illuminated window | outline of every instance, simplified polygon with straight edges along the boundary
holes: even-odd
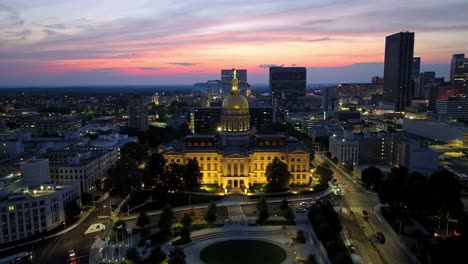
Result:
[[[14,211],[15,209],[14,205],[10,205],[8,208],[9,211]]]

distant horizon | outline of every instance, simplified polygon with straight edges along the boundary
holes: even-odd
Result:
[[[109,76],[104,80],[100,80],[101,83],[86,83],[82,81],[90,80],[84,76],[79,77],[67,75],[59,75],[52,78],[44,76],[31,79],[20,78],[23,83],[15,83],[10,80],[10,83],[3,83],[0,77],[0,88],[13,87],[39,87],[46,86],[55,87],[60,86],[64,87],[83,86],[126,86],[133,85],[137,86],[168,85],[174,86],[181,85],[192,85],[196,83],[202,83],[211,80],[220,80],[220,73],[222,69],[219,69],[218,73],[200,75],[186,74],[170,75],[165,77],[165,81],[169,78],[169,82],[160,81],[160,76],[153,76],[149,75],[141,76],[127,76],[123,75]],[[307,85],[320,84],[361,83],[370,83],[373,76],[378,76],[383,77],[383,70],[384,66],[383,62],[374,62],[372,63],[357,63],[348,65],[333,67],[307,67]],[[437,77],[444,77],[447,81],[449,77],[449,64],[421,64],[421,72],[430,71],[435,72]],[[252,85],[268,85],[268,72],[260,74],[258,73],[251,73],[247,68],[247,81]],[[184,82],[175,83],[179,80],[186,80]],[[194,78],[195,82],[189,82]],[[295,65],[297,68],[301,65]],[[289,66],[281,65],[285,67]],[[106,83],[101,82],[106,81]]]

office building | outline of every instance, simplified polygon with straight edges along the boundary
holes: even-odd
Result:
[[[49,167],[48,159],[33,159],[21,162],[21,174],[15,175],[12,174],[0,177],[0,217],[2,225],[0,229],[0,244],[30,237],[35,234],[46,232],[65,224],[65,207],[69,204],[73,202],[80,204],[80,192],[77,184],[58,184],[50,182]]]
[[[31,132],[32,135],[37,136],[63,136],[66,132],[74,130],[82,126],[82,122],[81,118],[77,115],[64,115],[62,116],[54,116],[50,117],[42,116],[32,116],[29,118],[23,120],[20,125],[22,131]]]
[[[468,58],[465,58],[465,54],[453,54],[452,57],[450,67],[450,82],[456,86],[454,87],[458,87],[463,89],[463,93],[466,94],[468,91],[467,92],[468,86]]]
[[[269,67],[269,85],[270,93],[272,100],[272,105],[282,108],[288,108],[293,106],[297,104],[297,98],[305,96],[306,92],[306,67]]]
[[[421,58],[422,57],[413,57],[412,68],[412,75],[413,79],[418,77],[416,76],[418,76],[420,72]]]
[[[148,110],[147,101],[146,97],[138,96],[134,96],[129,99],[128,108],[128,112],[129,116],[128,125],[129,127],[137,130],[138,131],[143,131],[148,130]]]
[[[442,116],[446,116],[449,118],[454,118],[464,120],[468,120],[468,99],[467,99],[463,97],[452,97],[445,100],[437,100],[436,103],[436,111],[438,115]]]
[[[337,158],[339,162],[349,163],[347,164],[357,163],[359,160],[359,142],[354,138],[354,134],[351,132],[345,132],[341,135],[334,134],[329,137],[329,151],[333,157]]]
[[[222,89],[221,87],[222,96],[224,97],[229,95],[230,93],[231,86],[231,82],[234,76],[234,69],[224,69],[222,70],[221,71],[221,83]],[[245,69],[236,69],[236,77],[238,81],[241,93],[245,92],[246,89],[248,85],[247,78],[247,70]]]
[[[408,168],[409,172],[418,172],[424,175],[428,176],[432,174],[438,170],[438,153],[431,149],[421,142],[415,141],[404,141],[402,142],[397,142],[395,150],[396,158],[395,165],[402,165]]]
[[[193,108],[191,111],[189,125],[190,123],[190,128],[194,134],[210,134],[220,131],[221,125],[221,117],[222,107],[204,107],[200,108]],[[257,129],[261,129],[266,126],[276,121],[274,111],[271,106],[260,106],[262,105],[254,106],[249,107],[250,117],[250,126]]]
[[[69,150],[71,151],[48,151],[43,157],[50,160],[50,176],[52,181],[59,183],[79,183],[81,193],[88,192],[96,185],[96,181],[98,180],[102,182],[107,175],[109,169],[114,166],[118,158],[118,150],[114,149],[109,149],[105,150],[79,151]]]
[[[394,111],[405,111],[405,107],[410,105],[410,101],[412,96],[412,82],[414,39],[414,32],[401,32],[386,37],[385,50],[384,75],[383,103],[393,105]]]

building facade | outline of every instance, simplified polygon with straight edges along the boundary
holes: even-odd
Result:
[[[21,163],[21,175],[12,175],[0,178],[1,189],[0,196],[0,218],[1,222],[0,235],[0,243],[4,243],[27,238],[33,235],[52,230],[65,223],[65,207],[72,202],[79,202],[80,198],[80,192],[77,184],[61,184],[51,183],[48,173],[49,164],[47,159],[33,159]],[[39,179],[46,180],[40,183]]]
[[[221,117],[222,107],[204,107],[200,108],[194,108],[191,110],[190,117],[189,126],[193,133],[202,134],[211,134],[220,131],[221,125]],[[271,106],[249,106],[250,122],[250,127],[255,127],[259,129],[276,121],[275,119],[274,110]]]
[[[128,125],[131,128],[133,128],[139,131],[143,131],[148,130],[148,103],[146,97],[138,96],[134,96],[130,98],[128,105],[128,112],[129,116]]]
[[[465,54],[453,54],[452,57],[450,67],[450,82],[456,86],[456,87],[461,88],[463,89],[463,93],[467,94],[468,84],[468,58],[465,58]]]
[[[383,99],[384,103],[393,105],[395,111],[404,111],[406,106],[410,106],[410,100],[412,96],[412,82],[414,39],[414,32],[401,32],[386,37],[385,48],[384,77]]]
[[[297,98],[305,96],[306,92],[306,67],[269,67],[269,88],[273,106],[277,106],[283,108],[287,108],[293,106],[297,103]]]
[[[215,184],[224,188],[239,188],[243,190],[254,184],[262,184],[266,183],[265,171],[267,166],[276,158],[285,163],[292,175],[289,183],[305,185],[309,183],[310,177],[310,153],[305,145],[294,138],[276,134],[272,135],[255,135],[250,126],[250,117],[248,101],[240,93],[238,89],[238,81],[234,72],[230,97],[224,98],[221,114],[220,141],[213,135],[195,135],[187,136],[184,141],[162,144],[159,149],[168,164],[172,163],[185,164],[191,159],[196,159],[199,163],[203,184]]]
[[[222,70],[221,71],[221,87],[222,97],[227,96],[230,94],[231,84],[232,79],[233,81],[234,73],[234,69],[224,69]],[[236,79],[238,80],[239,88],[242,92],[243,91],[249,86],[247,80],[247,70],[245,69],[236,69]]]
[[[63,136],[67,132],[82,127],[82,121],[80,117],[76,115],[71,115],[69,116],[59,116],[49,117],[37,116],[23,120],[21,124],[21,130],[31,132],[31,134],[37,136],[41,136],[45,135],[47,136],[51,135],[58,136]]]
[[[462,97],[451,97],[453,98],[449,98],[446,100],[437,100],[436,103],[436,110],[437,114],[442,116],[446,116],[450,118],[454,118],[464,120],[468,120],[468,101],[466,98]]]
[[[332,156],[337,158],[339,162],[352,163],[357,163],[359,159],[359,141],[355,140],[353,136],[345,135],[341,137],[336,135],[329,136],[329,151]]]
[[[77,151],[49,151],[43,156],[50,160],[50,172],[51,180],[58,183],[68,183],[79,182],[81,193],[90,191],[95,185],[97,180],[102,181],[107,175],[108,170],[115,165],[118,158],[118,149],[105,149],[107,150]]]

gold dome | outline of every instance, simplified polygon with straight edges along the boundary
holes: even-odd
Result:
[[[226,97],[223,101],[222,106],[223,109],[249,109],[249,105],[247,99],[243,96],[239,94],[233,94],[231,91],[231,95]]]
[[[241,95],[239,89],[238,90],[239,82],[237,76],[236,69],[233,69],[233,78],[231,82],[231,87],[230,96],[228,96],[223,100],[222,107],[224,109],[247,109],[248,111],[249,107],[248,102],[245,97]]]

